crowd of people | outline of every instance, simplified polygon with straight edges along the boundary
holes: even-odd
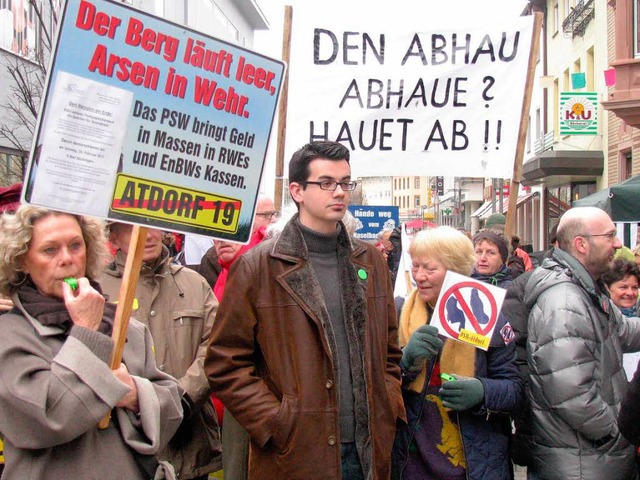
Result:
[[[123,479],[205,479],[222,467],[226,480],[298,479],[391,480],[438,479],[505,480],[514,478],[514,463],[526,466],[528,479],[636,479],[640,430],[640,373],[636,363],[625,372],[622,357],[640,351],[639,266],[629,258],[613,258],[622,246],[611,218],[602,210],[586,207],[569,209],[559,220],[553,243],[538,267],[520,246],[520,238],[505,236],[503,223],[490,222],[473,236],[443,225],[418,232],[407,247],[415,287],[406,297],[394,298],[393,285],[402,253],[399,230],[381,231],[377,244],[356,240],[345,216],[356,183],[351,177],[348,148],[333,142],[311,142],[295,152],[289,164],[289,192],[298,212],[281,222],[270,198],[258,199],[253,231],[247,246],[217,239],[198,265],[184,266],[174,260],[181,247],[157,229],[148,229],[120,367],[109,368],[115,345],[112,335],[133,226],[100,220],[7,201],[0,219],[0,308],[3,333],[0,337],[0,426],[6,463],[2,479],[112,478]],[[506,290],[505,300],[485,350],[444,336],[432,321],[448,271]],[[483,303],[472,295],[469,307],[451,296],[445,310],[480,317]]]

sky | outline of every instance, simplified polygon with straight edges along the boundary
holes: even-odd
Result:
[[[370,16],[373,23],[382,25],[386,22],[400,22],[416,24],[427,13],[424,6],[429,0],[403,0],[392,3],[403,8],[388,9],[391,2],[387,0],[323,0],[324,8],[335,10],[336,21],[344,22],[353,16]],[[448,0],[444,2],[438,0],[438,13],[442,15],[444,23],[449,22],[453,25],[488,22],[504,18],[519,17],[529,0]],[[295,11],[309,5],[309,0],[256,0],[270,24],[269,30],[255,32],[253,50],[275,59],[281,60],[284,11],[284,5],[290,5],[293,9],[293,22],[295,22]],[[274,124],[262,179],[261,192],[273,197],[275,172],[275,154],[277,146],[275,136],[276,127]],[[287,171],[285,158],[285,176]]]

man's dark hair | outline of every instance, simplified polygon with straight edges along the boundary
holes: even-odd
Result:
[[[289,182],[301,183],[307,180],[309,176],[309,166],[310,162],[318,158],[338,161],[343,160],[350,161],[350,153],[348,148],[336,142],[328,141],[319,141],[308,143],[294,153],[289,163]]]
[[[636,263],[620,258],[613,261],[607,271],[602,275],[602,279],[609,288],[615,282],[622,280],[628,276],[634,276],[640,283],[640,269]]]

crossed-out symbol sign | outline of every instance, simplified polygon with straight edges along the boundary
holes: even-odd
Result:
[[[452,286],[444,292],[440,300],[438,313],[441,320],[441,325],[452,338],[458,339],[460,330],[464,328],[486,337],[493,329],[496,323],[498,315],[497,303],[491,291],[484,285],[474,282],[461,282]],[[469,300],[461,293],[465,289],[470,289]],[[485,312],[485,302],[482,301],[483,296],[489,303],[489,312]],[[457,332],[451,324],[460,324]]]

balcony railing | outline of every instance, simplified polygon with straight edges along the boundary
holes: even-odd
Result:
[[[545,151],[553,149],[554,139],[554,131],[552,130],[534,141],[534,149],[535,155],[539,155]]]
[[[578,0],[575,6],[563,22],[562,26],[564,35],[574,37],[578,36],[584,36],[587,27],[590,22],[595,16],[595,9],[594,0]]]

